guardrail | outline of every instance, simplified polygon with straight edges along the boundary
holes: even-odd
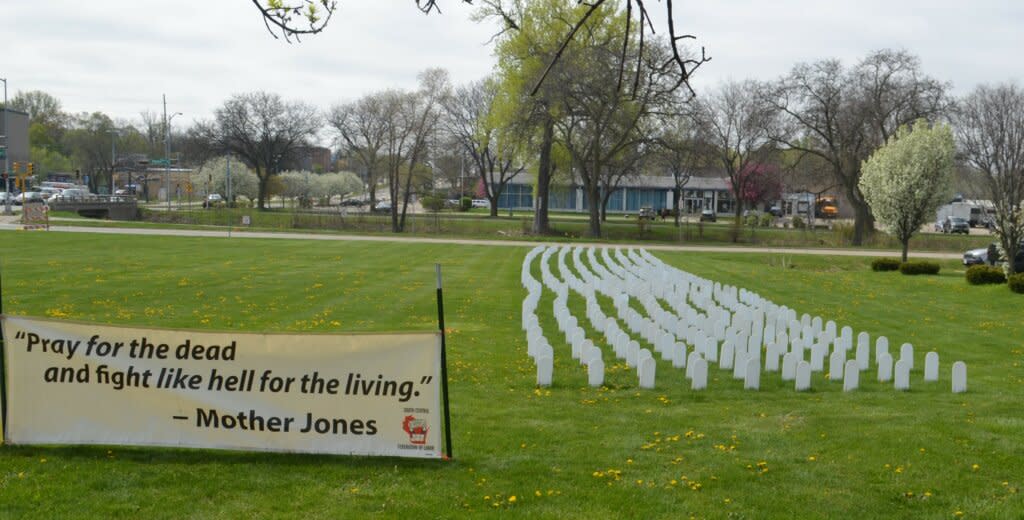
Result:
[[[70,211],[86,217],[111,219],[116,220],[135,220],[138,214],[136,198],[132,196],[114,195],[89,195],[78,197],[53,197],[46,202],[51,211]]]

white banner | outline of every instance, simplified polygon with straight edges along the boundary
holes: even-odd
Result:
[[[2,318],[7,380],[7,441],[16,444],[115,444],[435,458],[442,455],[440,333],[336,335],[316,334],[265,334],[187,331],[118,327],[34,318],[6,316]]]

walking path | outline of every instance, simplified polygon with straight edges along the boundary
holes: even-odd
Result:
[[[407,242],[415,243],[531,247],[539,245],[555,246],[568,245],[596,245],[591,243],[514,240],[497,240],[395,236],[380,236],[345,234],[321,234],[292,232],[228,231],[150,228],[139,228],[90,227],[69,225],[50,225],[50,232],[59,232],[159,236],[177,236],[223,238],[289,239],[331,241]],[[733,246],[682,245],[647,243],[625,243],[617,242],[611,245],[618,247],[642,247],[649,250],[742,253],[793,254],[808,254],[828,256],[900,256],[900,251],[890,250],[809,248],[805,249],[792,248]],[[962,257],[961,253],[939,252],[915,252],[914,258],[957,259]],[[0,230],[21,229],[16,217],[0,215]]]

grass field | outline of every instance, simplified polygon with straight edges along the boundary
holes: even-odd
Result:
[[[538,390],[518,320],[523,292],[517,278],[526,249],[511,247],[0,232],[4,309],[8,313],[149,326],[256,331],[371,331],[436,329],[432,264],[444,265],[455,461],[448,462],[141,448],[6,446],[0,449],[0,518],[323,517],[439,518],[506,515],[557,518],[1020,518],[1024,424],[1024,324],[1021,319],[1022,297],[1001,286],[969,287],[957,262],[946,262],[939,277],[915,277],[869,271],[869,258],[833,258],[795,255],[656,253],[664,261],[701,276],[751,289],[781,304],[888,337],[893,349],[906,340],[916,345],[917,361],[910,392],[898,393],[864,372],[861,390],[850,394],[816,374],[812,392],[797,394],[774,375],[763,375],[761,392],[746,391],[726,373],[713,369],[707,392],[693,393],[681,372],[659,360],[656,390],[639,390],[633,370],[611,365],[604,389],[587,388],[585,371],[570,358],[568,345],[555,340],[555,376],[552,388]],[[968,363],[969,393],[950,394],[949,366],[957,359]],[[941,354],[940,382],[924,385],[920,368],[929,349]],[[552,294],[546,292],[539,307],[545,331],[557,331],[550,313]],[[583,299],[571,294],[570,305],[579,316]]]

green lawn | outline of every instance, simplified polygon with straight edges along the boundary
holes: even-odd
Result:
[[[781,304],[890,338],[891,351],[907,340],[916,346],[917,360],[910,393],[898,393],[863,373],[861,390],[850,394],[816,374],[812,392],[797,394],[774,375],[763,374],[761,392],[746,391],[726,373],[713,368],[707,392],[693,393],[680,371],[659,360],[657,390],[638,390],[634,371],[611,364],[604,389],[588,389],[585,370],[572,360],[549,314],[553,295],[546,291],[538,309],[555,349],[555,385],[537,390],[520,323],[519,272],[526,248],[421,244],[181,238],[54,233],[0,232],[4,311],[11,313],[152,326],[255,331],[372,331],[436,329],[432,264],[444,265],[455,460],[451,462],[142,448],[6,446],[0,449],[0,518],[100,517],[341,518],[375,514],[383,518],[439,518],[489,515],[561,518],[952,518],[1020,518],[1024,424],[1024,327],[1020,313],[1024,299],[1001,286],[969,287],[957,262],[946,262],[939,277],[915,277],[869,271],[869,258],[833,258],[795,255],[656,253],[664,261],[701,276],[751,289]],[[950,364],[957,359],[968,363],[969,394],[950,394]],[[924,385],[920,368],[927,350],[940,352],[940,382]],[[570,305],[581,316],[582,298],[571,294]]]

